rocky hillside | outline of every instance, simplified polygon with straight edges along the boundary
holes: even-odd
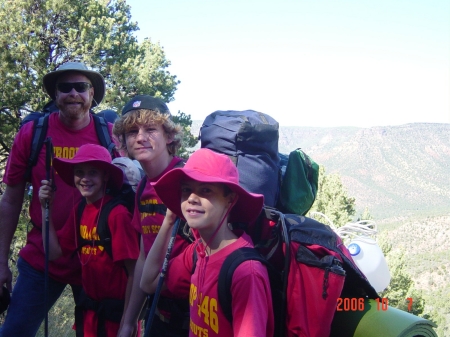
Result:
[[[415,123],[403,125],[366,128],[345,127],[327,128],[299,127],[280,127],[279,152],[286,153],[298,147],[302,148],[319,164],[324,166],[327,173],[339,173],[350,195],[355,197],[358,212],[362,212],[366,206],[376,218],[407,217],[448,214],[450,209],[450,124]],[[197,135],[202,121],[193,121],[192,134]]]
[[[355,197],[358,216],[366,206],[379,226],[381,236],[386,237],[394,251],[400,249],[405,252],[407,270],[415,284],[415,288],[421,291],[426,304],[425,313],[438,324],[437,330],[439,337],[450,336],[450,284],[449,279],[450,269],[450,124],[433,124],[419,123],[403,125],[366,128],[343,127],[329,128],[295,127],[280,127],[279,152],[288,153],[299,146],[319,164],[324,166],[327,173],[339,173],[349,195]],[[192,131],[197,136],[202,121],[194,121]]]

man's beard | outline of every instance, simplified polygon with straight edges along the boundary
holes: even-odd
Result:
[[[78,119],[88,113],[90,108],[91,104],[90,102],[78,101],[70,101],[66,100],[65,102],[57,102],[57,105],[61,112],[66,118],[73,119]],[[80,104],[67,104],[71,102],[76,102]]]

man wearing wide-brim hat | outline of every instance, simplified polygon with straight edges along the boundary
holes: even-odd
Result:
[[[60,118],[64,124],[71,124],[70,119],[78,119],[78,127],[84,127],[89,122],[88,118],[89,110],[93,107],[97,106],[103,99],[105,92],[105,82],[103,76],[99,73],[89,69],[83,63],[75,62],[67,62],[59,67],[58,69],[45,75],[43,79],[43,85],[45,90],[52,100],[54,100],[61,113]]]
[[[26,245],[21,249],[17,263],[19,275],[12,290],[12,275],[8,265],[10,247],[18,222],[27,182],[31,184],[34,191],[38,191],[42,180],[46,178],[46,145],[39,152],[37,163],[32,169],[30,177],[26,179],[25,174],[30,156],[33,137],[34,123],[30,122],[22,126],[14,139],[3,179],[7,187],[0,201],[0,294],[1,297],[3,284],[12,294],[4,324],[0,328],[0,336],[34,336],[45,318],[46,312],[44,305],[44,284],[45,256],[41,231],[43,221],[37,192],[33,193],[29,209],[29,214],[33,225],[27,236]],[[55,157],[68,159],[73,158],[79,147],[85,144],[100,144],[90,109],[101,102],[105,93],[105,84],[103,76],[98,72],[89,69],[85,64],[77,62],[67,62],[44,76],[43,85],[46,92],[55,103],[59,111],[52,112],[48,118],[48,128],[46,136],[51,138]],[[49,263],[48,295],[47,304],[49,309],[59,297],[67,284],[73,285],[74,291],[81,284],[80,273],[80,263],[76,254],[72,257],[63,257]],[[58,174],[53,174],[53,180],[56,187],[52,217],[56,231],[75,215],[68,211],[81,199],[77,189],[64,183]]]
[[[87,66],[82,63],[76,62],[67,62],[59,67],[58,69],[49,73],[44,76],[43,81],[44,89],[53,100],[57,98],[58,84],[64,82],[64,75],[71,73],[78,73],[82,75],[87,78],[86,82],[92,85],[93,93],[92,107],[98,106],[102,100],[104,96],[105,92],[105,82],[103,76],[99,73],[95,71],[87,69]]]

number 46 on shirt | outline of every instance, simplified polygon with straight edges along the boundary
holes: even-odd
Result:
[[[217,299],[206,296],[202,296],[204,295],[200,293],[199,299],[198,296],[197,288],[194,284],[191,284],[190,289],[190,298],[189,296],[190,305],[193,306],[195,301],[198,299],[197,303],[198,309],[198,315],[200,318],[203,317],[204,322],[217,334],[219,329],[218,324],[218,314],[217,316],[218,304]]]

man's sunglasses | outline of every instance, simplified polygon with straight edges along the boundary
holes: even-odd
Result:
[[[56,86],[58,91],[62,92],[63,93],[68,93],[72,91],[72,89],[75,89],[78,93],[82,93],[85,92],[91,88],[93,86],[89,83],[85,82],[74,82],[72,83],[58,83]]]

